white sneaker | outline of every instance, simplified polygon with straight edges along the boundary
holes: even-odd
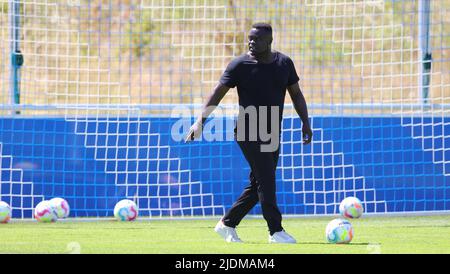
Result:
[[[269,235],[269,243],[284,243],[295,244],[296,242],[296,241],[293,237],[283,230],[284,231],[276,232],[272,235]]]
[[[229,227],[227,226],[220,220],[215,227],[215,232],[216,232],[225,239],[226,242],[242,242],[242,241],[238,236],[236,232],[235,228]]]

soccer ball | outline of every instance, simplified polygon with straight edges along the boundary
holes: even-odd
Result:
[[[120,201],[115,205],[114,212],[114,217],[120,221],[131,221],[135,220],[138,216],[138,208],[136,204],[132,201],[127,199],[125,199]]]
[[[37,205],[35,209],[34,216],[39,222],[43,222],[45,223],[50,222],[54,222],[57,220],[57,216],[50,202],[46,200],[41,202]]]
[[[7,223],[10,221],[11,217],[11,209],[9,205],[6,202],[0,201],[0,223]]]
[[[57,216],[57,218],[66,218],[68,217],[70,212],[70,208],[68,203],[65,199],[61,198],[54,198],[49,201],[53,209]]]
[[[331,221],[327,224],[326,231],[326,237],[328,242],[331,243],[341,244],[348,243],[352,240],[353,236],[353,229],[351,224],[348,220],[342,219],[335,219]]]
[[[361,217],[364,211],[363,206],[361,202],[358,198],[354,197],[346,197],[340,204],[339,209],[340,213],[343,217],[350,218],[352,219]]]

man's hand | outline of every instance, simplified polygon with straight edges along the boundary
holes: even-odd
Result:
[[[302,129],[302,133],[303,143],[304,145],[309,144],[312,140],[312,138],[313,134],[311,129],[309,125],[307,124],[303,124]]]
[[[197,121],[191,127],[188,133],[185,138],[185,143],[189,142],[200,137],[202,132],[202,127],[201,123]]]

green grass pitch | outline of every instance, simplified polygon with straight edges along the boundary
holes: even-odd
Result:
[[[268,233],[264,219],[251,218],[243,220],[237,231],[244,243],[225,243],[213,230],[217,220],[145,220],[133,222],[102,221],[94,222],[75,222],[69,221],[46,224],[34,222],[15,222],[0,225],[0,253],[68,253],[72,252],[91,253],[142,253],[187,254],[204,253],[219,254],[232,253],[237,254],[332,253],[450,253],[450,214],[441,216],[401,217],[367,217],[352,221],[355,235],[351,244],[341,245],[328,244],[325,240],[324,233],[326,225],[334,217],[306,218],[285,218],[283,224],[286,230],[297,239],[298,245],[275,245],[267,243]]]

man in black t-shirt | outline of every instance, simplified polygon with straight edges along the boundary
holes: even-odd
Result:
[[[306,102],[298,84],[299,78],[296,72],[294,64],[289,57],[279,52],[271,50],[272,36],[272,29],[270,25],[265,23],[258,23],[253,25],[248,37],[249,52],[234,59],[227,67],[213,93],[209,98],[203,108],[202,115],[192,126],[185,140],[190,141],[200,136],[204,122],[226,93],[231,88],[237,87],[240,108],[237,125],[235,129],[236,140],[251,168],[250,177],[250,184],[246,187],[241,195],[215,227],[215,231],[221,235],[227,242],[242,242],[237,235],[235,228],[250,210],[260,201],[263,215],[267,222],[269,230],[269,243],[296,243],[295,239],[286,232],[281,225],[282,217],[276,202],[276,191],[275,176],[279,153],[279,137],[281,133],[280,126],[286,91],[288,90],[295,108],[302,121],[303,144],[310,144],[312,137],[312,132],[309,122]],[[269,140],[263,130],[270,132]]]

